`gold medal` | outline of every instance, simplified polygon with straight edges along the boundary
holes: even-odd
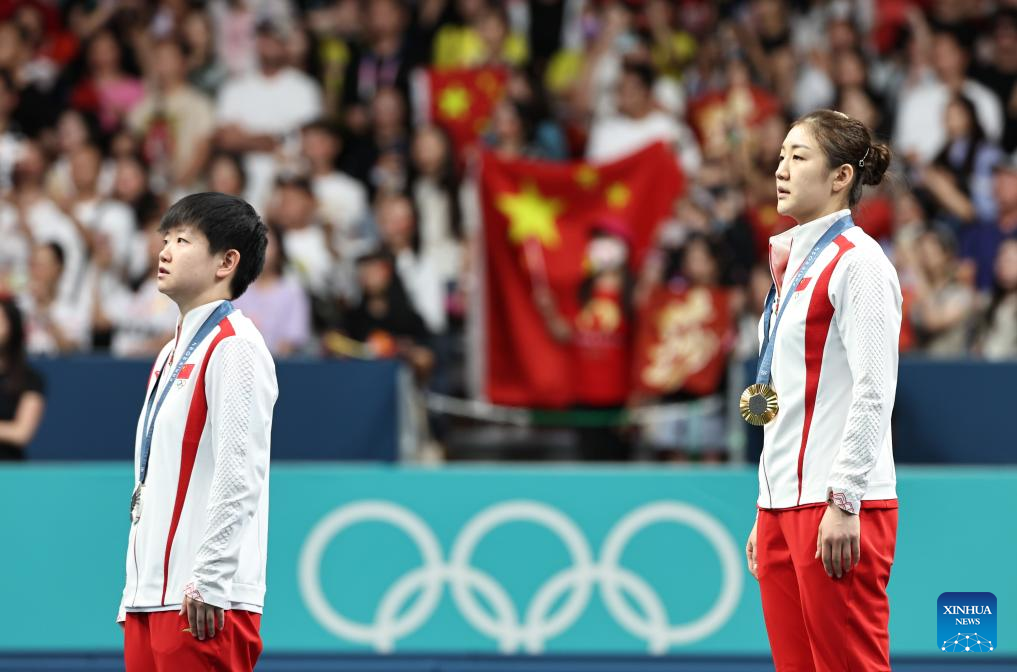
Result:
[[[750,424],[760,426],[767,424],[777,415],[779,409],[776,391],[770,384],[757,384],[749,385],[741,395],[739,404],[742,417]]]

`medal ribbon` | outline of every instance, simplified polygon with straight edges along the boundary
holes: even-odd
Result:
[[[772,361],[775,344],[775,338],[771,337],[770,330],[770,321],[773,310],[773,305],[776,295],[776,284],[772,284],[767,296],[764,309],[763,340],[755,384],[770,384],[772,379],[771,372]],[[799,268],[789,285],[791,294],[795,291],[805,274],[821,253],[833,240],[853,226],[853,219],[848,215],[836,221],[823,235],[816,243]],[[773,336],[775,336],[783,313],[790,303],[785,296],[779,308],[773,328]]]
[[[233,311],[234,307],[230,301],[223,301],[212,313],[200,327],[179,359],[153,410],[153,403],[166,362],[162,366],[149,398],[146,410],[144,423],[145,433],[143,437],[140,466],[140,484],[145,483],[156,418],[167,395],[186,362],[197,347],[221,321]]]

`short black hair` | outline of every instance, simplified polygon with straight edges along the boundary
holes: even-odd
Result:
[[[626,61],[623,65],[623,73],[634,76],[642,85],[647,92],[652,91],[657,77],[657,74],[653,66],[645,62],[632,60],[633,61]]]
[[[239,265],[230,285],[231,298],[238,298],[262,271],[264,266],[267,242],[267,227],[251,205],[239,197],[216,192],[202,192],[184,197],[171,206],[162,219],[159,230],[163,233],[180,226],[194,226],[208,239],[210,253],[214,254],[232,249],[238,250],[240,256]]]

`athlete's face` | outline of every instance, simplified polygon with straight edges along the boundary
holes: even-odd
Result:
[[[799,124],[792,127],[781,146],[779,161],[775,174],[777,193],[777,211],[791,217],[799,223],[805,223],[846,206],[846,195],[853,172],[849,166],[841,166],[831,169],[821,148],[806,124]]]
[[[196,226],[182,225],[171,229],[162,234],[162,247],[158,257],[157,284],[159,291],[168,296],[180,305],[188,304],[192,299],[206,293],[223,275],[225,251],[214,254],[210,252],[208,239]]]

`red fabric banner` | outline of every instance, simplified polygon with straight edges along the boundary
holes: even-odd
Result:
[[[718,390],[725,374],[727,358],[733,344],[735,326],[732,318],[729,290],[717,287],[696,287],[677,289],[660,287],[651,296],[644,309],[636,339],[634,360],[635,390],[640,395],[657,396],[679,391],[701,396],[712,394]]]
[[[505,161],[489,153],[483,155],[480,185],[485,252],[486,393],[491,402],[506,405],[551,408],[580,404],[610,405],[624,403],[629,381],[615,382],[619,369],[626,380],[630,369],[630,330],[624,294],[626,284],[638,270],[660,223],[668,217],[684,183],[674,156],[663,144],[658,144],[609,164],[555,163],[521,160]],[[624,262],[609,272],[595,271],[617,261],[619,253]]]

